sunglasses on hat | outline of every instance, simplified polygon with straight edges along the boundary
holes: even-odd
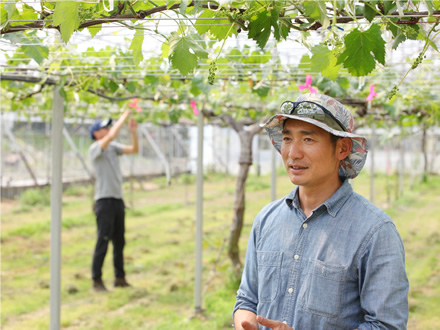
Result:
[[[345,127],[331,112],[320,105],[316,103],[308,101],[295,102],[291,101],[286,101],[282,103],[280,109],[281,113],[287,115],[295,115],[303,117],[308,117],[319,121],[330,126],[334,126],[330,121],[326,119],[326,115],[339,126],[342,131],[348,131]],[[331,127],[338,130],[340,130],[336,127]]]

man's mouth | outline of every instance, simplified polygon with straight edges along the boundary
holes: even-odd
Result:
[[[292,166],[290,167],[296,170],[307,169],[307,167],[303,166]]]

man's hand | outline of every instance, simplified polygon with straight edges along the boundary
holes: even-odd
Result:
[[[251,323],[252,322],[247,321],[243,321],[241,322],[241,326],[242,328],[240,329],[247,330],[258,330],[258,327]]]
[[[256,318],[257,322],[262,325],[275,330],[294,330],[291,327],[280,321],[276,321],[265,318],[259,315]],[[256,329],[254,328],[248,328],[250,329]],[[243,328],[246,329],[248,329],[247,328]]]
[[[134,119],[130,119],[129,124],[129,128],[131,132],[136,132],[138,125],[138,124]]]

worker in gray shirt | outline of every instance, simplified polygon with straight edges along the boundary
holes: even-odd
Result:
[[[107,251],[110,239],[113,245],[113,259],[115,278],[114,287],[126,287],[130,286],[125,278],[123,254],[123,250],[125,243],[125,208],[122,196],[122,184],[123,180],[118,157],[123,154],[133,154],[138,152],[137,122],[130,118],[129,127],[131,134],[131,145],[124,145],[114,141],[126,121],[131,114],[131,110],[126,110],[116,122],[113,126],[111,119],[95,121],[90,128],[90,132],[91,138],[96,141],[89,147],[89,156],[94,169],[96,178],[94,200],[95,201],[94,208],[97,224],[97,241],[93,257],[92,268],[93,289],[96,291],[107,291],[102,279],[102,267]]]

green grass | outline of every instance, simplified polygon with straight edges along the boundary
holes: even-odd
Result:
[[[194,249],[196,202],[195,177],[188,175],[173,180],[172,186],[167,186],[165,178],[157,178],[150,182],[156,189],[144,191],[135,182],[132,200],[128,199],[129,185],[124,185],[127,198],[126,245],[125,253],[127,277],[134,287],[126,289],[113,289],[112,250],[110,245],[103,270],[104,280],[111,291],[107,294],[98,294],[91,291],[90,266],[96,236],[95,219],[92,212],[91,187],[78,187],[66,189],[63,198],[62,241],[62,288],[61,324],[64,329],[231,329],[231,314],[239,281],[233,274],[225,246],[228,238],[234,200],[235,178],[208,172],[204,185],[203,296],[203,315],[194,315]],[[6,329],[47,329],[49,325],[50,239],[50,207],[43,196],[30,192],[26,202],[18,200],[5,202],[2,206],[2,224],[1,325]],[[405,244],[408,277],[410,281],[410,314],[409,329],[440,329],[440,231],[439,227],[440,201],[440,177],[430,177],[427,183],[419,184],[412,189],[406,188],[404,195],[396,199],[396,179],[377,175],[375,187],[375,203],[386,210],[393,218]],[[250,176],[247,182],[245,223],[240,241],[241,253],[243,262],[248,235],[254,218],[261,208],[271,200],[270,176]],[[277,180],[277,198],[284,196],[293,188],[282,170]],[[355,191],[369,197],[369,177],[363,173],[353,183]],[[409,179],[405,179],[405,186],[409,188]],[[389,204],[387,190],[392,199]]]

